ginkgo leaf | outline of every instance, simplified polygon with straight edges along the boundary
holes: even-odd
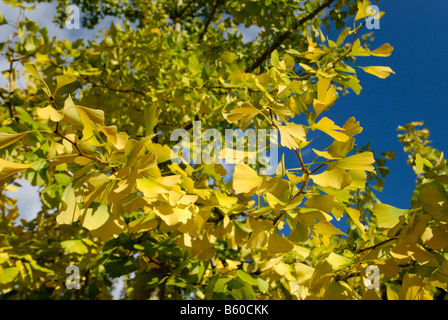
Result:
[[[51,92],[47,84],[42,77],[39,72],[35,64],[33,63],[25,63],[23,68],[37,78],[41,80],[45,87],[43,90],[48,96],[51,96]]]
[[[167,193],[177,184],[180,179],[181,175],[174,175],[170,176],[157,178],[147,178],[137,179],[137,188],[143,192],[144,196],[150,198],[158,195],[159,194]]]
[[[314,109],[317,117],[319,116],[324,110],[333,105],[337,98],[336,87],[334,86],[329,87],[331,82],[331,78],[323,78],[318,81],[317,88],[317,99],[314,99],[313,104]]]
[[[274,229],[271,234],[268,241],[268,250],[272,253],[281,253],[288,252],[292,250],[294,246],[286,239],[282,237],[279,233],[277,228],[274,228]]]
[[[162,219],[166,224],[170,226],[175,225],[179,223],[185,224],[192,216],[192,212],[186,207],[182,207],[174,206],[174,207],[166,203],[165,205],[154,207],[154,211],[156,215]]]
[[[32,167],[35,164],[26,164],[11,162],[0,158],[0,180],[2,180],[10,176],[15,174]]]
[[[395,73],[390,67],[384,66],[369,66],[365,67],[359,67],[362,69],[367,73],[371,74],[383,79],[387,78],[391,73],[395,74]]]
[[[242,105],[230,111],[230,114],[227,115],[227,120],[231,122],[235,122],[241,120],[242,120],[243,124],[241,125],[243,131],[247,126],[248,126],[250,122],[256,115],[260,113],[260,110],[259,110],[253,106],[250,102],[244,102]]]
[[[91,208],[87,208],[81,218],[82,225],[86,228],[91,231],[99,228],[104,225],[109,218],[110,214],[107,204],[103,203],[102,204],[95,208],[89,207]]]
[[[312,125],[309,127],[314,130],[316,129],[324,132],[332,137],[337,140],[340,141],[344,142],[348,140],[350,138],[344,132],[343,134],[344,129],[336,125],[335,124],[332,120],[326,117],[323,117],[319,122]]]
[[[306,134],[303,126],[299,124],[291,124],[286,126],[276,125],[280,133],[281,141],[281,145],[294,150],[299,149],[300,145],[299,146],[300,141],[306,142]]]
[[[371,55],[376,56],[383,57],[389,57],[394,49],[389,43],[385,43],[380,47],[372,51],[371,50]]]
[[[296,80],[292,80],[287,86],[281,85],[279,85],[279,89],[278,92],[277,97],[281,95],[282,93],[286,93],[287,91],[292,89],[301,87],[302,86],[301,82],[300,82]]]
[[[334,204],[334,196],[328,195],[316,195],[314,196],[313,196],[307,200],[306,199],[305,205],[309,208],[313,208],[326,212],[331,212],[332,209]]]
[[[61,209],[57,215],[56,220],[58,224],[70,224],[78,220],[80,216],[81,211],[78,205],[78,200],[80,200],[79,196],[77,199],[72,184],[69,184],[64,190],[61,201],[62,205]]]
[[[352,137],[362,132],[363,130],[363,129],[359,124],[359,120],[357,123],[356,120],[354,117],[352,117],[348,119],[344,125],[343,124],[344,133],[350,137]]]
[[[71,253],[84,254],[88,253],[88,249],[81,239],[76,239],[74,240],[66,240],[61,242],[60,244],[62,248],[63,248],[65,253]]]
[[[42,119],[43,120],[47,120],[49,119],[54,122],[58,122],[62,120],[64,116],[63,111],[59,110],[57,110],[50,105],[48,105],[48,106],[44,108],[40,108],[38,107],[36,111],[38,118]]]
[[[367,17],[375,13],[373,10],[369,12],[367,12],[368,7],[372,5],[371,4],[370,1],[366,0],[363,1],[358,3],[358,10],[354,20],[355,22],[360,19]]]
[[[346,38],[351,32],[351,31],[350,27],[346,27],[340,34],[336,42],[336,46],[341,46],[344,42]]]
[[[344,170],[340,168],[336,167],[326,171],[320,174],[310,176],[314,183],[322,187],[331,187],[339,190],[343,189],[349,185],[352,180],[350,175]]]
[[[326,260],[332,267],[335,271],[348,266],[352,264],[352,259],[346,257],[342,255],[331,252],[327,258],[326,259]]]
[[[228,148],[223,148],[218,155],[218,159],[221,159],[221,161],[224,161],[229,164],[248,163],[252,163],[249,161],[254,161],[254,160],[257,156],[257,152],[246,151]]]
[[[333,226],[330,222],[326,221],[321,221],[314,225],[314,231],[322,235],[346,235],[346,234],[337,228]]]
[[[25,131],[27,132],[16,133],[16,134],[0,132],[0,149],[5,148],[5,147],[14,143],[21,139],[31,132],[32,131]]]
[[[97,139],[96,134],[100,127],[104,126],[104,112],[101,110],[88,108],[77,106],[77,110],[81,121],[84,126],[83,131],[83,141],[87,143],[92,146],[100,146],[103,144]]]
[[[349,170],[360,170],[373,171],[374,169],[373,165],[371,164],[375,162],[374,156],[373,158],[373,153],[369,151],[364,151],[366,152],[359,153],[345,158],[337,161],[336,164],[337,167],[342,169]]]
[[[1,285],[5,285],[13,281],[19,275],[20,271],[21,270],[17,267],[5,267],[1,269],[0,276],[0,283]]]
[[[56,86],[53,95],[56,95],[57,91],[62,87],[71,83],[77,80],[77,78],[75,75],[67,74],[63,74],[65,75],[60,75],[56,76]]]
[[[246,164],[237,164],[234,169],[233,178],[233,188],[236,194],[245,193],[255,192],[255,189],[258,187],[262,180],[262,177],[259,176],[255,170],[254,170]]]
[[[310,280],[311,279],[315,269],[303,263],[297,262],[294,266],[295,275],[297,280],[300,285],[306,285]]]
[[[360,216],[361,215],[359,210],[351,208],[346,208],[346,211],[348,215],[354,223],[362,233],[365,233],[365,226],[362,224],[361,224],[359,220]]]
[[[390,205],[380,203],[376,203],[373,208],[373,214],[377,219],[377,226],[380,228],[391,228],[398,224],[400,220],[400,217],[405,215],[410,211],[405,209],[399,209]]]
[[[69,123],[83,124],[82,123],[80,117],[77,111],[77,107],[74,103],[70,95],[65,99],[63,110],[64,117],[63,121]]]
[[[427,227],[421,236],[421,238],[424,244],[428,246],[428,248],[438,250],[446,247],[447,245],[447,231],[444,229],[440,227]]]

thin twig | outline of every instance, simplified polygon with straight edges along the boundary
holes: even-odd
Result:
[[[364,248],[359,250],[361,253],[368,250],[372,250],[378,247],[391,241],[399,239],[397,237],[393,237],[393,238],[388,239],[374,245],[369,247]]]
[[[199,37],[198,43],[200,43],[202,42],[205,35],[209,26],[212,21],[218,7],[221,1],[222,0],[216,0],[211,12],[207,19],[207,20],[205,23],[204,28]]]
[[[340,57],[333,63],[331,64],[333,65],[324,72],[327,72],[331,70],[334,69],[339,62],[347,57],[349,53],[351,53],[353,49],[353,47],[358,35],[361,30],[366,24],[367,20],[359,27],[359,28],[355,34],[350,47],[349,50]]]
[[[285,32],[279,36],[277,38],[272,44],[251,66],[246,69],[246,72],[252,72],[264,62],[273,51],[280,47],[283,42],[291,36],[291,34],[304,24],[315,17],[319,12],[328,7],[336,0],[328,0],[322,4],[318,7],[312,12],[306,16],[294,22],[288,31]]]

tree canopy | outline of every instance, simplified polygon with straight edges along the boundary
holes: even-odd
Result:
[[[347,94],[358,94],[363,90],[356,74],[361,71],[386,80],[395,71],[384,65],[394,48],[389,42],[372,49],[372,25],[384,15],[367,0],[163,1],[70,1],[81,10],[82,28],[92,28],[107,15],[122,18],[123,23],[112,23],[96,41],[49,39],[48,30],[26,17],[35,1],[2,0],[23,13],[16,22],[0,14],[0,29],[11,25],[15,30],[0,44],[1,56],[8,67],[3,73],[8,84],[0,89],[0,299],[112,299],[113,279],[124,278],[123,299],[444,299],[447,288],[448,176],[445,155],[428,144],[429,131],[419,122],[402,125],[398,136],[416,175],[417,185],[408,208],[397,208],[381,202],[379,197],[393,152],[374,153],[370,146],[356,146],[355,137],[363,132],[355,114],[343,123],[336,123],[325,114]],[[42,209],[32,221],[21,220],[16,200],[5,193],[18,187],[20,177],[39,187]],[[67,1],[45,1],[58,3],[54,20],[62,29],[71,18]],[[68,285],[67,267],[74,265],[80,270],[80,288],[73,288]],[[248,42],[238,29],[255,25],[261,32]],[[295,169],[286,166],[285,155],[297,157]],[[368,57],[375,65],[358,65],[357,57]],[[315,158],[307,161],[302,151],[311,149]],[[345,228],[337,224],[346,219]]]

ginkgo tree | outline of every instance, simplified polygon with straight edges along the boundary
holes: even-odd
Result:
[[[394,72],[387,66],[359,66],[354,63],[359,56],[372,56],[371,61],[391,55],[393,48],[389,43],[370,49],[371,34],[365,30],[372,19],[380,19],[384,13],[373,10],[370,2],[349,0],[277,1],[124,1],[120,8],[115,1],[73,1],[85,15],[82,26],[90,29],[106,14],[123,18],[123,23],[111,24],[101,40],[90,41],[49,39],[47,30],[26,17],[29,1],[3,0],[23,13],[16,22],[0,14],[0,24],[14,27],[14,31],[0,47],[8,68],[4,73],[8,84],[0,90],[2,101],[0,124],[0,299],[110,299],[114,278],[124,278],[123,299],[425,299],[444,298],[447,288],[448,176],[444,155],[427,144],[428,131],[413,123],[401,127],[400,137],[418,182],[409,208],[400,209],[381,202],[378,196],[388,172],[387,162],[395,156],[389,151],[375,156],[369,146],[357,147],[354,140],[363,130],[355,115],[337,124],[327,114],[344,94],[362,91],[356,72],[365,72],[384,79]],[[237,139],[226,147],[226,155],[240,153],[242,161],[228,166],[223,160],[209,163],[189,161],[187,152],[174,162],[172,132],[180,128],[192,138],[198,122],[202,131],[213,128],[222,133],[230,129],[278,132],[279,156],[272,174],[260,174],[266,164],[261,156],[248,163],[254,150],[237,150]],[[21,220],[16,200],[6,194],[20,183],[19,177],[40,188],[41,210],[32,221]],[[67,267],[74,265],[80,269],[80,289],[67,287]],[[260,34],[252,41],[244,41],[238,30],[240,25],[260,27]],[[185,140],[184,145],[199,153],[218,142]],[[57,21],[63,28],[67,15],[65,1],[58,1]],[[285,154],[296,156],[297,168],[287,168]],[[313,150],[315,160],[304,160],[303,150]],[[312,140],[315,135],[326,137],[327,147]],[[373,282],[369,273],[373,266],[378,271]],[[337,223],[347,219],[346,229]]]

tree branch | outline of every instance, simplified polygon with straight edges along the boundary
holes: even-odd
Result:
[[[294,22],[289,30],[278,36],[276,40],[272,44],[251,66],[246,69],[246,72],[252,72],[264,62],[274,50],[275,50],[287,39],[288,39],[293,32],[294,31],[310,20],[312,20],[319,12],[328,7],[336,0],[328,0],[323,3],[317,8],[312,12],[306,16]]]
[[[212,20],[213,20],[213,16],[214,16],[221,1],[222,0],[216,0],[211,12],[207,19],[207,20],[205,23],[204,28],[202,32],[199,36],[198,44],[199,43],[201,43]]]

